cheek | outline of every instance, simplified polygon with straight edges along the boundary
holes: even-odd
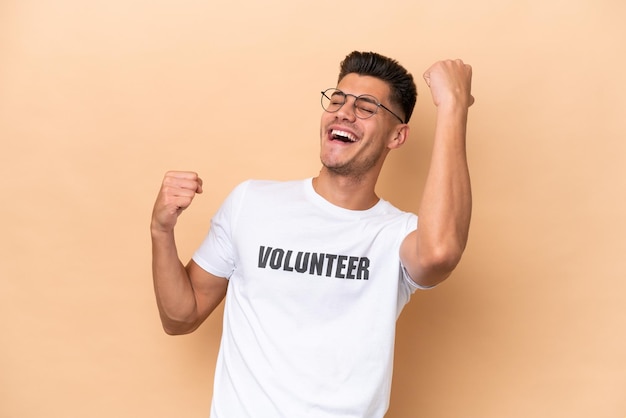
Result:
[[[328,125],[327,114],[327,112],[326,112],[324,113],[323,113],[320,119],[320,137],[322,134],[324,130],[325,132],[326,128],[324,127]]]
[[[321,127],[327,126],[334,121],[335,117],[335,113],[323,112],[322,113],[320,117],[320,123]]]
[[[323,117],[320,123],[319,134],[319,136],[320,140],[324,140],[326,136],[327,132],[327,131],[328,122],[326,122]]]

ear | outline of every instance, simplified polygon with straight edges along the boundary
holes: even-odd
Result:
[[[409,135],[410,129],[408,124],[400,124],[392,130],[392,135],[388,144],[388,149],[396,149],[402,146],[407,140]]]

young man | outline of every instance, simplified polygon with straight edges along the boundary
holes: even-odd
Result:
[[[415,214],[403,212],[375,195],[375,185],[387,153],[403,145],[409,134],[409,121],[417,96],[413,77],[394,60],[372,53],[353,52],[343,60],[337,87],[322,92],[321,143],[321,170],[316,178],[287,182],[247,181],[236,187],[213,218],[209,234],[186,267],[178,259],[173,231],[178,216],[202,190],[202,180],[193,172],[170,172],[165,175],[151,218],[154,287],[163,326],[168,335],[193,332],[226,296],[223,334],[217,362],[211,418],[280,417],[297,418],[383,417],[389,402],[396,320],[415,289],[432,287],[448,277],[459,261],[467,241],[471,208],[471,195],[465,148],[467,114],[471,103],[471,67],[459,60],[437,62],[423,74],[438,110],[433,152],[419,211],[419,226]]]

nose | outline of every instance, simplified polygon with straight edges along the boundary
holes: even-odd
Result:
[[[341,107],[336,114],[338,119],[353,121],[356,119],[356,109],[355,105],[356,97],[351,95],[347,94],[345,103]]]

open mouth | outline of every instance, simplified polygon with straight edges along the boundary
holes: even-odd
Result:
[[[352,134],[348,132],[336,129],[332,129],[330,133],[331,137],[333,140],[337,140],[346,143],[352,143],[357,141],[357,138]]]

